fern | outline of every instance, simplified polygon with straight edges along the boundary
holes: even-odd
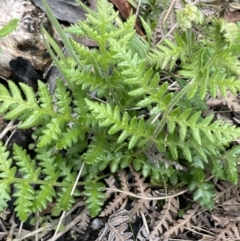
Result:
[[[12,159],[8,159],[9,155],[9,152],[6,151],[6,146],[5,148],[1,142],[0,145],[0,153],[1,157],[0,168],[0,179],[1,177],[0,184],[0,188],[1,192],[0,197],[0,210],[3,211],[7,206],[7,200],[8,202],[11,198],[10,195],[10,184],[12,184],[14,180],[16,172],[16,167],[12,167]]]
[[[161,235],[164,231],[169,229],[169,225],[173,222],[172,215],[172,213],[177,213],[179,208],[179,205],[176,199],[174,198],[170,198],[167,203],[163,206],[163,211],[162,209],[161,214],[158,218],[158,220],[155,224],[155,226],[153,230],[150,235],[151,239],[158,236],[158,231]]]
[[[106,186],[102,183],[98,182],[94,183],[89,184],[91,185],[85,185],[85,189],[84,194],[87,196],[86,203],[92,216],[96,216],[100,211],[103,204],[104,194],[103,195],[102,191],[105,187]]]

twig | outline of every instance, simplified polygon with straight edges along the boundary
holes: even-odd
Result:
[[[188,191],[187,189],[175,194],[161,197],[150,197],[140,196],[133,193],[132,192],[124,191],[121,190],[116,188],[105,188],[105,190],[114,192],[118,192],[123,193],[129,196],[141,199],[148,200],[163,200],[174,197],[179,196],[187,192]]]
[[[57,226],[57,227],[53,236],[51,240],[50,238],[49,241],[53,241],[59,238],[59,236],[58,238],[59,234],[57,235],[59,229],[66,212],[64,211],[62,214]],[[78,183],[78,179],[79,180],[82,173],[84,167],[84,163],[83,163],[78,173],[78,175],[76,179],[70,194],[72,196]],[[60,233],[64,234],[66,232],[66,228],[63,232]]]
[[[9,141],[10,141],[12,137],[16,131],[16,127],[22,123],[22,121],[17,125],[16,124],[15,128],[5,143],[5,146],[7,146]]]
[[[12,224],[7,238],[6,241],[12,241],[12,237],[14,233],[14,231],[17,226],[17,225],[14,220],[15,219],[15,215],[13,213],[10,220]]]
[[[175,2],[175,0],[172,0],[172,1],[167,11],[165,16],[164,17],[163,22],[162,20],[162,25],[164,25],[167,19],[170,14],[170,12],[171,12]]]
[[[11,120],[5,128],[1,131],[0,136],[0,140],[2,140],[7,133],[8,132],[16,128],[18,125],[14,125],[14,120]]]

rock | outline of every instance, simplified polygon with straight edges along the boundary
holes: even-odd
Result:
[[[85,18],[85,13],[75,1],[76,0],[49,0],[47,1],[56,18],[62,21],[71,23],[75,23],[80,20],[84,20]],[[44,7],[41,0],[32,0],[37,6],[43,10],[44,10]]]
[[[11,19],[15,18],[20,19],[16,30],[9,35],[0,39],[0,45],[2,49],[2,53],[0,55],[0,75],[6,78],[8,78],[12,75],[12,71],[9,64],[11,60],[17,59],[17,57],[21,57],[30,61],[31,65],[37,70],[43,71],[49,66],[52,61],[47,51],[42,37],[40,32],[40,28],[41,24],[46,28],[51,35],[54,35],[54,32],[48,19],[43,11],[35,6],[30,0],[0,0],[0,28],[6,25]]]

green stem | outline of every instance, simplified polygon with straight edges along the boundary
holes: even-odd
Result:
[[[153,139],[156,139],[159,134],[162,130],[166,122],[168,116],[172,110],[173,108],[178,102],[187,92],[190,89],[192,81],[183,88],[171,101],[168,106],[167,110],[165,111],[161,120],[154,131],[153,135]],[[146,146],[149,147],[151,143],[150,143]]]
[[[69,182],[55,182],[40,180],[30,180],[18,178],[13,178],[7,183],[13,184],[18,183],[22,183],[26,182],[30,184],[43,185],[51,185],[55,187],[68,187],[73,185],[73,183]],[[78,182],[77,186],[83,186],[89,183],[98,182],[96,181],[102,180],[110,176],[110,174],[107,174],[97,177],[93,180]],[[4,179],[2,180],[0,180],[0,184],[6,182],[6,180]]]

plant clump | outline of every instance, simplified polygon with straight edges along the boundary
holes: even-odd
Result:
[[[106,183],[104,179],[115,173],[120,169],[127,172],[140,173],[152,183],[173,187],[179,185],[187,186],[193,194],[193,199],[202,206],[212,209],[216,195],[214,184],[209,177],[213,177],[238,184],[238,163],[240,147],[231,145],[240,135],[240,129],[229,122],[214,119],[214,115],[205,115],[206,99],[210,97],[215,98],[219,91],[223,97],[229,91],[235,95],[240,90],[239,73],[239,64],[240,34],[238,25],[225,23],[223,19],[213,19],[211,26],[206,27],[203,17],[197,7],[189,5],[177,15],[182,28],[177,29],[172,40],[166,38],[154,48],[143,38],[137,35],[135,29],[136,16],[132,15],[124,23],[118,20],[118,14],[106,0],[98,0],[96,13],[82,5],[88,13],[85,21],[72,25],[63,31],[46,4],[46,11],[69,53],[69,57],[65,57],[48,33],[43,29],[47,48],[65,80],[57,79],[55,92],[51,95],[47,85],[39,81],[37,94],[28,86],[24,84],[17,85],[10,81],[7,87],[0,85],[0,110],[6,120],[20,120],[19,128],[25,129],[34,128],[35,157],[30,157],[26,150],[14,144],[12,158],[2,143],[0,147],[0,210],[3,211],[11,197],[11,185],[15,188],[15,210],[21,221],[25,222],[30,214],[45,209],[53,200],[59,210],[69,210],[78,197],[85,197],[85,202],[91,216],[97,216],[102,210],[104,204]],[[91,39],[97,44],[98,48],[91,49],[77,42],[71,37],[66,37],[66,33]],[[202,33],[201,37],[191,28],[192,24],[197,24]],[[179,207],[174,197],[171,203],[174,214]],[[170,88],[173,81],[178,87],[175,92]],[[77,180],[77,172],[82,167],[81,178]],[[78,181],[77,188],[73,189],[74,180]],[[170,208],[165,204],[164,209]]]

